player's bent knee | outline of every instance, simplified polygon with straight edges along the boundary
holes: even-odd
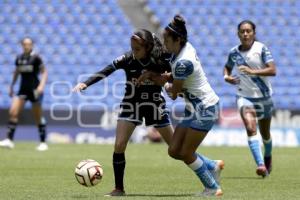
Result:
[[[168,155],[173,158],[179,160],[181,160],[180,152],[179,152],[176,150],[172,148],[169,148],[168,151]]]
[[[115,143],[114,150],[116,153],[124,153],[126,149],[127,144],[125,143]]]
[[[12,121],[17,121],[18,119],[18,112],[14,111],[15,110],[10,110],[9,113],[9,119]]]
[[[252,126],[246,126],[246,128],[248,136],[251,136],[256,135],[256,128],[255,128]]]

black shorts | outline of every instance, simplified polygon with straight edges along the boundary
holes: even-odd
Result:
[[[17,95],[20,98],[25,100],[25,101],[29,100],[32,103],[42,103],[43,98],[43,94],[38,94],[36,90],[28,91],[20,90]]]
[[[143,118],[145,121],[145,125],[148,126],[154,126],[155,128],[159,128],[164,127],[170,125],[169,111],[167,110],[166,105],[164,101],[146,102],[145,102],[144,102],[122,101],[120,107],[120,111],[118,119],[120,120],[124,120],[129,121],[135,124],[136,125],[141,125],[143,122]]]

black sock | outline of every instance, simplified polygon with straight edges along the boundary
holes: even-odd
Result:
[[[45,142],[46,136],[46,124],[39,124],[38,127],[39,132],[40,136],[40,140],[41,142]]]
[[[9,121],[8,124],[7,129],[8,127],[7,137],[8,139],[13,140],[14,138],[15,131],[17,124],[16,122]]]
[[[123,153],[114,153],[113,156],[113,164],[115,180],[115,188],[117,189],[124,190],[123,177],[124,179],[124,172],[126,163],[125,158],[125,154]]]

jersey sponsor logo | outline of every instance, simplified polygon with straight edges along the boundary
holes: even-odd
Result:
[[[181,63],[181,64],[176,67],[176,73],[180,73],[178,74],[183,73],[184,73],[186,69],[186,66],[185,65]]]
[[[18,67],[18,71],[22,73],[27,72],[33,72],[33,65],[21,65],[19,66]]]
[[[118,57],[114,60],[117,62],[117,63],[122,61],[125,57],[125,55],[122,55]]]
[[[147,79],[140,84],[142,85],[154,85],[154,82],[148,79]]]
[[[241,65],[241,63],[244,63],[244,59],[240,54],[236,52],[237,53],[232,54],[231,58],[233,62],[237,64],[237,65]]]

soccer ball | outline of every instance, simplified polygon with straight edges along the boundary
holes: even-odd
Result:
[[[75,176],[78,183],[87,187],[89,187],[97,185],[101,180],[103,176],[103,170],[101,166],[97,161],[90,159],[86,160],[83,160],[79,162],[75,169]]]

